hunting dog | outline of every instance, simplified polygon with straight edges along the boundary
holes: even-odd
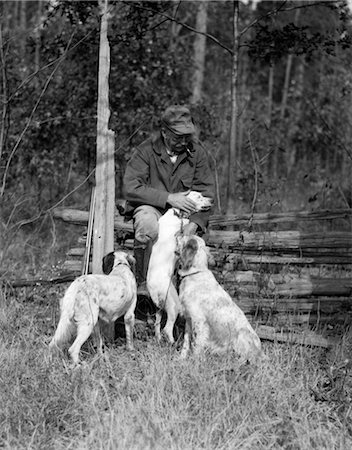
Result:
[[[158,237],[153,246],[147,273],[147,285],[151,298],[157,309],[155,325],[155,331],[156,337],[160,342],[161,336],[160,327],[163,309],[167,314],[167,320],[163,331],[167,337],[170,343],[174,343],[173,330],[178,314],[182,314],[178,293],[172,281],[172,277],[175,269],[176,255],[176,235],[182,231],[183,226],[189,223],[189,219],[186,215],[176,208],[170,208],[159,220],[159,228]],[[204,196],[200,193],[195,191],[190,191],[188,195],[196,204],[197,211],[208,210],[212,204],[212,199]]]
[[[102,340],[99,328],[98,318],[109,323],[124,315],[124,319],[126,334],[126,345],[128,350],[133,350],[133,338],[134,314],[137,298],[137,292],[136,281],[132,269],[135,262],[133,257],[122,251],[110,252],[103,259],[103,270],[105,274],[89,274],[78,277],[67,289],[60,305],[61,313],[59,322],[55,333],[49,345],[50,349],[60,348],[76,334],[76,338],[68,351],[74,364],[79,364],[79,353],[82,345],[92,333],[99,351],[102,351]]]
[[[240,357],[240,361],[255,361],[261,354],[261,343],[259,338],[248,321],[244,313],[234,302],[226,291],[221,287],[208,267],[209,251],[203,239],[197,236],[185,236],[178,238],[179,262],[179,273],[181,280],[179,291],[179,296],[186,320],[184,341],[181,356],[186,357],[192,344],[194,353],[198,354],[207,349],[214,353],[223,353],[233,349]]]

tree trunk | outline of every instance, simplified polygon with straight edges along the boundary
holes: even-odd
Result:
[[[288,93],[290,80],[291,71],[293,56],[292,54],[289,54],[287,58],[287,62],[286,67],[285,76],[281,106],[280,116],[281,120],[283,120],[285,115],[287,104]]]
[[[267,120],[267,125],[269,129],[271,126],[272,113],[273,99],[274,78],[274,74],[275,66],[273,62],[272,66],[271,64],[269,69],[268,90],[268,99]]]
[[[286,68],[284,85],[282,98],[281,107],[281,112],[280,116],[281,120],[284,119],[285,114],[287,106],[287,101],[290,82],[291,72],[293,57],[292,53],[290,53],[287,58],[287,63]],[[295,14],[294,23],[297,24],[298,22],[299,17],[300,13],[300,9],[297,9]]]
[[[237,172],[236,168],[237,148],[238,102],[238,66],[239,44],[239,31],[238,27],[239,17],[239,0],[234,0],[233,5],[234,5],[233,24],[233,52],[232,63],[231,86],[231,116],[230,137],[227,180],[227,207],[226,209],[227,213],[232,213],[235,211],[236,201],[236,190]]]
[[[2,103],[1,115],[0,134],[0,161],[2,161],[2,157],[5,150],[6,133],[7,125],[7,121],[8,111],[7,107],[8,101],[8,94],[7,77],[5,56],[4,47],[3,30],[1,20],[0,23],[0,52],[1,74],[1,93]]]
[[[108,0],[103,0],[99,2],[101,14],[100,47],[99,52],[98,95],[97,120],[97,154],[96,177],[96,195],[93,234],[93,256],[92,267],[93,273],[102,273],[102,259],[104,255],[114,250],[114,215],[115,189],[114,156],[114,132],[108,129],[110,113],[109,106],[109,88],[110,52],[109,43],[107,38],[108,20]]]
[[[35,41],[35,54],[34,67],[34,71],[39,71],[40,67],[40,63],[41,41],[41,32],[42,10],[42,0],[38,0],[37,17],[36,21],[37,21],[36,27],[34,31]],[[40,86],[39,79],[38,75],[35,79],[35,80],[37,88],[38,90]]]
[[[247,84],[248,80],[249,66],[249,61],[248,52],[239,52],[239,59],[241,62],[241,66],[239,67],[238,88],[238,98],[237,131],[237,166],[241,167],[242,163],[242,154],[243,144],[247,139],[245,132],[247,131],[244,126],[248,123],[247,120],[246,113],[251,100],[250,87],[249,89]],[[245,156],[243,159],[245,162]]]
[[[17,21],[17,16],[18,2],[0,2],[0,13],[3,36],[4,35],[9,31],[17,27],[18,26]]]
[[[20,29],[24,36],[25,35],[27,27],[27,20],[26,16],[27,2],[26,0],[22,0],[21,2],[20,9]],[[20,50],[21,64],[23,68],[27,68],[26,61],[26,39],[20,39]],[[25,70],[21,70],[22,76],[22,78],[25,78],[26,74]]]
[[[193,85],[191,101],[192,104],[195,104],[201,100],[202,95],[205,67],[206,43],[206,36],[203,34],[196,34],[194,40],[194,62],[195,64],[193,78]],[[208,2],[203,0],[198,3],[198,7],[196,24],[196,28],[199,32],[206,33],[207,29],[207,12]]]
[[[170,52],[174,52],[176,48],[177,42],[177,37],[178,37],[181,26],[174,21],[171,22],[170,42],[169,44]],[[174,1],[175,4],[172,8],[173,12],[173,17],[176,18],[177,16],[180,5],[180,1]]]
[[[294,120],[298,124],[301,118],[302,110],[303,95],[304,87],[304,77],[305,69],[304,62],[302,58],[300,58],[297,68],[296,89],[296,96],[297,100],[296,101],[295,116]],[[291,149],[287,158],[287,171],[289,175],[294,168],[296,163],[298,148],[299,148],[297,144],[293,143]]]

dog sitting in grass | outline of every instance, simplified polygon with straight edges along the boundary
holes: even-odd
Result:
[[[133,338],[134,316],[137,298],[137,292],[136,281],[132,269],[135,263],[134,258],[123,251],[110,252],[103,259],[103,270],[105,274],[89,274],[78,277],[67,289],[60,305],[61,313],[59,322],[55,333],[49,345],[50,350],[62,347],[76,335],[75,339],[68,351],[75,365],[79,364],[79,353],[84,342],[92,335],[99,351],[102,352],[102,340],[99,328],[98,318],[106,322],[113,322],[124,314],[124,319],[126,334],[126,345],[128,350],[133,350]]]
[[[197,236],[184,236],[178,238],[179,262],[179,273],[181,280],[179,290],[179,299],[184,311],[186,321],[184,341],[181,356],[186,357],[191,347],[196,355],[207,349],[214,353],[223,353],[233,349],[240,357],[240,362],[255,361],[261,354],[261,343],[259,338],[248,321],[244,313],[234,302],[226,291],[221,287],[208,267],[208,250],[203,239]]]

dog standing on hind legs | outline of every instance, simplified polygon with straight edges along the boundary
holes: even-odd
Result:
[[[167,314],[167,320],[163,331],[172,345],[174,342],[173,331],[175,322],[178,316],[182,311],[177,290],[172,281],[172,276],[175,270],[176,254],[176,235],[182,231],[182,227],[189,223],[189,217],[176,208],[170,208],[159,219],[159,232],[157,240],[153,246],[148,269],[147,278],[147,286],[152,300],[157,308],[155,324],[155,332],[157,340],[161,340],[161,321],[163,309]],[[209,210],[212,205],[212,199],[204,196],[199,192],[195,191],[190,191],[187,195],[195,204],[195,211],[202,211]]]
[[[113,322],[118,318],[124,315],[126,335],[126,345],[128,350],[133,350],[133,339],[134,317],[137,298],[137,289],[135,277],[131,269],[134,265],[134,258],[123,251],[110,252],[103,259],[103,270],[105,274],[89,274],[78,277],[67,289],[60,305],[60,319],[55,333],[49,345],[50,350],[63,347],[75,335],[77,336],[68,351],[74,364],[78,365],[80,350],[84,342],[92,335],[99,351],[102,352],[102,340],[99,328],[98,318],[106,322]]]
[[[262,355],[260,339],[248,321],[242,310],[238,307],[225,290],[221,287],[208,267],[208,250],[203,239],[197,236],[185,236],[178,239],[178,247],[180,255],[179,261],[180,267],[178,272],[181,278],[179,293],[180,302],[183,308],[186,320],[184,341],[181,356],[186,357],[192,345],[194,353],[198,354],[207,349],[214,353],[224,353],[232,350],[239,355],[241,362],[254,362]]]

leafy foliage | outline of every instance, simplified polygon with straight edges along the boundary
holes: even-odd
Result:
[[[350,13],[344,2],[301,2],[285,2],[284,7],[276,2],[259,2],[256,8],[240,3],[241,42],[240,53],[238,139],[238,212],[252,207],[255,183],[260,186],[256,210],[269,210],[275,205],[280,208],[345,207],[352,197],[348,177],[351,164],[350,151],[352,139],[350,126],[351,60],[351,36]],[[1,95],[2,101],[1,181],[3,186],[1,222],[14,224],[39,216],[82,182],[94,170],[96,147],[96,115],[99,37],[99,2],[79,2],[59,1],[44,3],[46,9],[39,9],[39,2],[3,2]],[[115,130],[117,197],[123,196],[122,175],[133,148],[158,127],[161,111],[170,103],[189,103],[192,92],[194,28],[196,24],[197,2],[139,1],[110,1],[109,36],[111,56],[110,85],[110,128]],[[208,38],[202,102],[191,107],[218,181],[219,210],[226,195],[226,177],[230,122],[231,56],[227,49],[232,49],[232,2],[211,2],[208,7]],[[333,193],[328,203],[319,196],[315,184],[300,190],[300,179],[312,170],[319,174],[321,186],[331,183]],[[87,208],[89,201],[89,182],[68,197],[68,202]],[[268,111],[268,83],[270,70],[274,71],[271,112]],[[298,188],[293,202],[281,198],[285,184],[288,191]],[[285,82],[289,57],[292,65],[287,88]],[[282,108],[285,88],[287,100]],[[259,166],[254,168],[256,153]],[[250,146],[249,135],[254,139]]]

